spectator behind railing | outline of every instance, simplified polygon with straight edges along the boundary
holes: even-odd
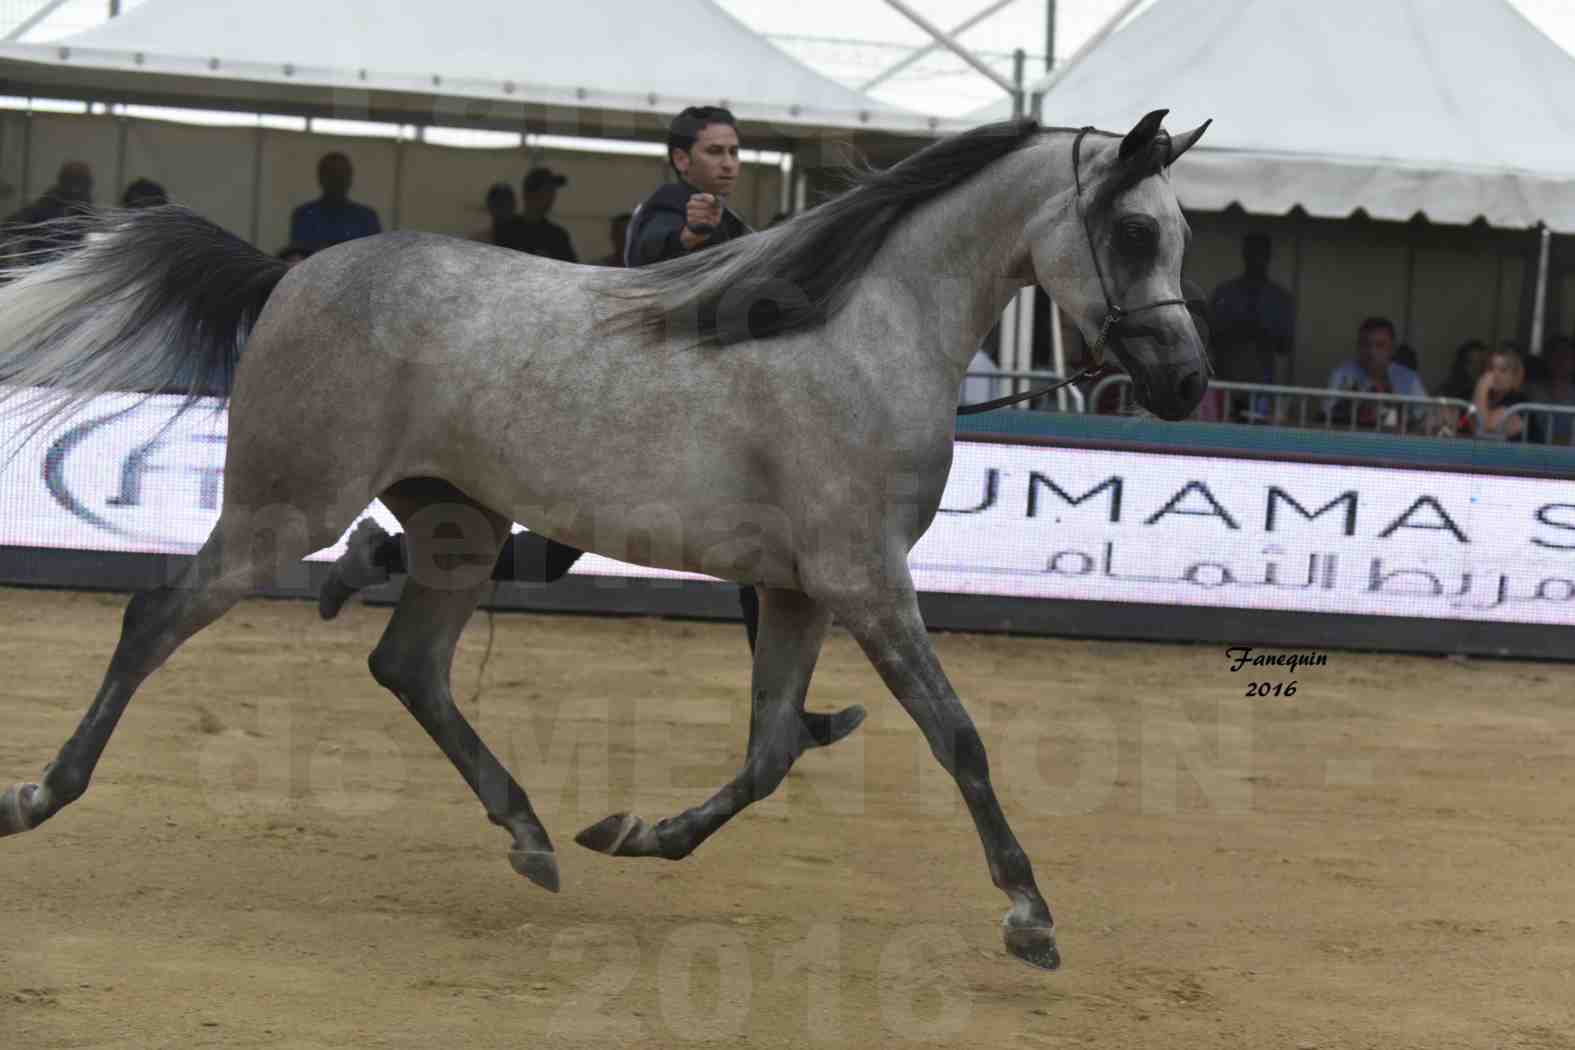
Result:
[[[70,216],[84,214],[92,209],[93,177],[90,167],[82,161],[67,161],[58,170],[56,182],[35,201],[8,217],[0,234],[0,259],[9,265],[42,261],[37,252],[64,251],[81,240],[82,230],[48,224]]]
[[[1472,400],[1477,382],[1487,366],[1488,348],[1483,340],[1472,338],[1461,344],[1456,351],[1450,372],[1439,392],[1443,396],[1468,401]]]
[[[1414,371],[1393,361],[1395,334],[1394,324],[1385,317],[1368,317],[1359,326],[1356,358],[1339,365],[1331,374],[1328,388],[1337,391],[1356,391],[1422,397],[1428,396],[1425,385]],[[1401,428],[1400,409],[1358,402],[1355,409],[1355,427],[1368,430],[1397,430]],[[1324,412],[1336,424],[1352,422],[1350,401],[1331,398],[1324,402]],[[1413,430],[1425,424],[1428,410],[1419,406],[1409,410]]]
[[[1575,406],[1575,342],[1564,335],[1551,340],[1546,354],[1547,378],[1532,387],[1531,399],[1538,403]],[[1575,419],[1565,413],[1550,417],[1549,440],[1557,444],[1571,444],[1575,434]]]
[[[1507,412],[1512,407],[1533,400],[1524,392],[1525,370],[1523,359],[1517,350],[1502,346],[1489,356],[1488,366],[1478,381],[1473,399],[1482,436],[1501,438],[1505,441],[1542,443],[1546,440],[1540,419]]]
[[[347,241],[380,233],[382,229],[377,212],[370,207],[349,200],[348,195],[353,179],[353,166],[344,153],[330,152],[321,158],[318,165],[318,178],[322,193],[319,199],[298,206],[292,213],[290,241],[314,252]]]

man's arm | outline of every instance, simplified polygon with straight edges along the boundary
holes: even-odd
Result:
[[[686,252],[680,237],[686,219],[682,213],[663,208],[652,209],[650,216],[646,218],[633,254],[635,264],[641,266],[677,257]]]
[[[576,253],[572,244],[572,239],[567,230],[558,227],[561,239],[561,249],[560,260],[572,263],[578,263],[579,261]]]

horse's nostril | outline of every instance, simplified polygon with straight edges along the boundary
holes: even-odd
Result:
[[[1192,371],[1181,379],[1177,387],[1177,391],[1180,398],[1185,404],[1191,405],[1196,404],[1201,399],[1204,392],[1204,381],[1200,372]]]

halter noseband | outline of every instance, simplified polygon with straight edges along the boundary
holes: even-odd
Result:
[[[1161,300],[1130,309],[1117,305],[1111,295],[1084,207],[1080,171],[1080,156],[1082,140],[1095,128],[1087,125],[1079,130],[1074,141],[1072,157],[1075,191],[1075,206],[1079,221],[1084,230],[1095,271],[1107,309],[1095,342],[1089,351],[1091,363],[1074,376],[1051,385],[988,401],[959,407],[956,414],[967,415],[987,411],[1044,395],[1083,380],[1098,377],[1105,369],[1103,354],[1110,332],[1134,314],[1167,306],[1179,305],[1191,310],[1204,308],[1206,304],[1199,298],[1176,298]]]

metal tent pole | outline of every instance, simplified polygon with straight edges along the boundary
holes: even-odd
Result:
[[[858,90],[866,93],[941,47],[941,43],[933,42],[915,50],[907,56],[887,68],[860,86]],[[1017,0],[997,0],[973,16],[952,28],[948,35],[955,38],[1016,1]]]
[[[1540,238],[1538,271],[1534,295],[1533,312],[1529,353],[1534,356],[1541,356],[1546,317],[1546,304],[1551,236],[1551,230],[1544,224],[1539,223],[1538,227]]]

